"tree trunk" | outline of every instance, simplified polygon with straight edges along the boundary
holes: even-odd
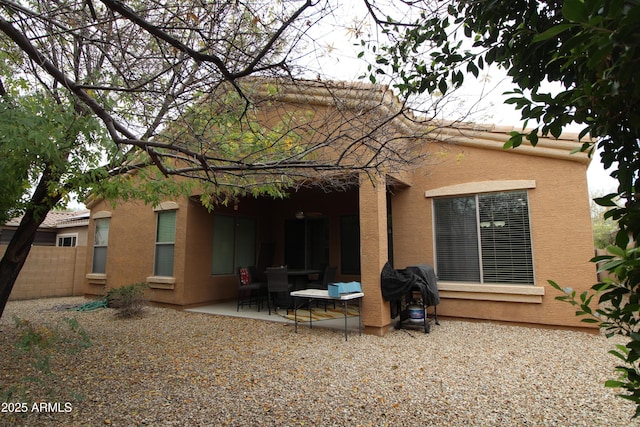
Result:
[[[43,173],[30,202],[29,207],[26,211],[0,262],[0,318],[1,318],[14,285],[25,262],[35,239],[36,233],[46,216],[61,199],[63,195],[57,194],[52,196],[48,194],[47,187],[51,183],[56,181],[48,167]]]

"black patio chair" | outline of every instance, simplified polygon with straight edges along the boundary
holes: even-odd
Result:
[[[271,314],[271,310],[272,302],[274,308],[287,308],[287,315],[293,307],[293,300],[289,293],[293,290],[293,285],[289,282],[288,277],[287,266],[283,267],[273,267],[267,268],[267,285],[268,291],[267,300],[269,315]]]
[[[238,290],[237,311],[246,304],[250,307],[255,301],[258,311],[260,311],[266,288],[267,288],[266,283],[255,280],[258,276],[255,267],[250,266],[248,267],[239,267],[237,275],[238,279]]]

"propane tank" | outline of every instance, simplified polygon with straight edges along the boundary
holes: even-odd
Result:
[[[407,306],[408,320],[412,323],[424,323],[425,315],[424,311],[423,306],[414,301]]]

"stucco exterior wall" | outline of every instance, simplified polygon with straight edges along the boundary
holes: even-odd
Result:
[[[456,185],[508,180],[532,181],[536,187],[528,190],[534,264],[535,283],[539,296],[518,296],[507,293],[490,295],[479,292],[465,292],[445,282],[439,282],[442,301],[437,314],[451,316],[556,325],[587,326],[577,320],[571,307],[554,299],[557,293],[547,282],[550,278],[565,287],[571,287],[579,292],[590,288],[596,281],[595,267],[588,261],[594,254],[585,163],[552,158],[518,154],[518,150],[500,151],[454,145],[431,144],[432,163],[420,168],[412,177],[412,186],[392,197],[393,227],[395,269],[422,263],[435,264],[432,199],[425,196],[425,192]],[[529,300],[537,302],[514,302],[490,301],[494,299]]]
[[[95,228],[95,219],[90,220],[87,252],[85,290],[87,294],[102,295],[111,288],[139,282],[147,282],[150,286],[148,296],[152,301],[183,306],[235,299],[237,295],[237,277],[233,275],[212,275],[214,214],[257,218],[256,252],[262,242],[276,242],[273,265],[283,264],[283,252],[284,220],[293,219],[298,210],[313,211],[329,218],[330,264],[340,266],[339,214],[358,214],[358,190],[329,194],[319,190],[298,192],[283,200],[272,200],[268,198],[244,198],[236,205],[216,207],[213,212],[209,212],[197,201],[197,197],[180,201],[177,209],[174,272],[173,280],[164,280],[171,283],[154,283],[153,274],[155,242],[156,213],[152,207],[139,202],[122,202],[113,207],[108,202],[100,201],[91,206],[93,215],[103,216],[108,214],[110,219],[109,239],[107,253],[107,270],[105,275],[92,275],[93,247]],[[338,274],[338,280],[359,280],[359,276]],[[161,278],[154,278],[158,282],[162,282]]]
[[[407,185],[394,188],[391,196],[394,268],[425,263],[435,265],[432,206],[432,199],[424,194],[440,194],[451,186],[469,186],[470,195],[501,181],[527,182],[534,263],[535,286],[520,285],[514,290],[504,285],[474,285],[439,282],[442,303],[438,308],[438,315],[539,324],[584,327],[568,305],[555,300],[556,292],[546,282],[551,279],[580,291],[590,288],[596,279],[595,268],[588,260],[593,256],[593,249],[585,162],[506,151],[441,143],[430,143],[431,160],[411,174],[406,174],[401,178]],[[205,210],[195,198],[174,201],[177,206],[174,277],[166,281],[153,280],[156,219],[154,208],[139,202],[122,202],[115,208],[103,201],[92,205],[92,215],[108,213],[110,217],[109,244],[107,252],[107,274],[97,279],[91,275],[95,220],[90,221],[86,268],[86,293],[100,295],[110,288],[137,282],[150,283],[149,295],[152,301],[182,306],[234,299],[237,294],[237,278],[233,275],[212,275],[211,266],[214,214]],[[369,332],[383,335],[390,323],[388,304],[382,300],[379,288],[379,273],[386,259],[386,195],[381,184],[375,188],[365,181],[359,191],[328,193],[303,190],[284,200],[244,198],[237,206],[218,206],[214,212],[238,216],[250,216],[258,219],[257,250],[261,241],[276,241],[273,265],[283,264],[284,221],[294,218],[296,210],[317,212],[330,219],[330,263],[339,267],[340,257],[339,217],[343,214],[359,214],[361,225],[362,276],[338,275],[337,280],[361,280],[366,294],[363,304],[363,321]]]
[[[512,189],[526,189],[529,203],[535,285],[499,285],[440,282],[439,287],[442,300],[437,313],[448,316],[566,326],[583,326],[568,305],[554,300],[555,292],[546,282],[551,279],[580,291],[590,288],[596,279],[595,268],[588,261],[594,254],[586,176],[587,161],[583,154],[568,158],[568,152],[578,146],[577,137],[556,141],[541,137],[536,147],[524,145],[515,150],[501,150],[511,130],[471,124],[421,123],[396,114],[401,105],[389,89],[378,86],[343,83],[329,89],[319,82],[278,87],[277,103],[271,91],[264,93],[266,111],[259,114],[264,125],[277,123],[294,111],[304,111],[297,119],[309,121],[306,137],[323,139],[329,136],[327,153],[340,153],[340,147],[372,132],[375,141],[394,141],[393,152],[425,149],[431,156],[413,172],[396,171],[390,162],[383,181],[393,182],[391,194],[394,268],[426,263],[435,265],[432,205],[433,197],[448,195],[454,186],[457,195]],[[174,269],[174,278],[153,277],[155,244],[156,214],[153,207],[137,202],[120,202],[115,208],[105,202],[95,201],[90,205],[92,216],[109,216],[110,224],[106,274],[91,273],[95,220],[89,224],[86,288],[88,294],[103,294],[106,289],[137,282],[150,283],[150,297],[153,301],[184,306],[233,299],[237,293],[236,274],[212,275],[214,214],[201,207],[196,193],[193,198],[167,201],[177,212]],[[339,266],[337,280],[361,280],[365,291],[363,321],[369,332],[383,334],[390,324],[388,303],[383,301],[380,290],[380,272],[387,257],[387,194],[384,187],[362,182],[358,191],[324,193],[320,191],[299,190],[283,200],[245,198],[235,205],[216,207],[216,212],[236,216],[250,216],[258,220],[256,251],[264,241],[275,241],[274,266],[284,263],[285,221],[294,219],[297,211],[311,212],[329,220],[330,264]],[[358,215],[360,222],[361,275],[340,275],[340,215]],[[348,156],[367,154],[363,145]],[[267,90],[260,82],[255,90]]]
[[[174,280],[169,283],[150,280],[154,274],[155,241],[157,221],[155,208],[138,201],[119,202],[115,207],[104,201],[99,201],[91,206],[92,213],[88,233],[87,260],[85,270],[87,274],[85,293],[93,295],[102,295],[109,289],[135,283],[146,282],[150,283],[149,298],[153,301],[162,303],[183,305],[185,261],[186,255],[187,199],[173,201],[177,204],[174,269]],[[106,274],[92,274],[93,248],[96,214],[109,216],[109,235],[107,251]]]
[[[386,180],[381,177],[378,182],[373,182],[363,176],[360,185],[360,229],[361,251],[362,258],[361,262],[362,274],[361,281],[364,294],[362,310],[362,319],[367,332],[378,335],[383,335],[388,331],[391,321],[389,304],[383,300],[380,284],[380,274],[384,265],[388,261],[387,210]]]

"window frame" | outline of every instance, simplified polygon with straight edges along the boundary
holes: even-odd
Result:
[[[77,247],[78,235],[78,233],[69,233],[65,234],[58,234],[56,237],[56,246],[59,247]],[[61,239],[72,239],[71,245],[61,245],[60,242]]]
[[[174,277],[175,261],[175,247],[177,218],[177,210],[172,209],[170,210],[156,210],[156,227],[154,249],[154,254],[153,277]],[[162,218],[169,215],[173,215],[173,226],[171,231],[172,239],[159,241],[161,232],[160,227]],[[159,249],[163,250],[171,247],[171,256],[165,259],[164,254],[159,255]],[[166,264],[159,264],[161,259],[168,263],[170,257],[170,267]]]
[[[111,219],[110,217],[94,217],[95,224],[94,229],[93,251],[92,266],[92,274],[106,274],[107,266],[108,245]],[[97,243],[98,241],[98,235],[100,224],[106,224],[106,237],[104,242]],[[97,261],[100,257],[102,268],[97,268]]]
[[[447,282],[459,282],[487,286],[496,285],[535,286],[535,276],[529,195],[528,190],[524,188],[507,189],[499,188],[498,191],[489,191],[472,194],[464,194],[460,191],[450,195],[444,194],[435,195],[432,199],[434,256],[436,268],[440,281]],[[464,263],[459,277],[447,277],[443,271],[441,261],[443,248],[439,242],[438,229],[438,201],[446,199],[453,200],[473,199],[475,234],[477,242],[463,241],[455,244],[461,244],[468,249],[462,251],[471,255],[475,251],[476,260],[470,258],[470,262],[477,263],[478,272],[473,273],[473,268],[477,266]],[[510,237],[506,244],[499,242],[489,248],[494,252],[509,248],[509,260],[516,260],[515,264],[520,264],[509,273],[498,272],[500,270],[508,270],[509,263],[493,263],[494,278],[504,275],[505,280],[488,280],[484,270],[491,271],[489,257],[483,257],[483,244],[486,253],[488,237],[494,237],[502,231],[493,231],[488,228],[485,216],[487,209],[482,210],[482,203],[486,203],[488,198],[494,203],[503,194],[512,196],[520,194],[524,197],[525,205],[524,212],[519,213],[523,224],[518,224],[516,216],[513,229],[519,233],[515,233],[516,237]],[[495,225],[495,230],[504,226],[504,221],[494,221],[502,225]],[[517,251],[523,251],[524,262],[517,256]],[[474,237],[469,234],[459,233],[466,239]],[[517,242],[518,238],[523,240],[514,248],[513,242]],[[453,251],[464,249],[452,246]],[[493,257],[501,261],[505,259],[501,257]],[[522,226],[524,230],[518,230],[517,226]],[[470,267],[465,278],[466,267]],[[524,269],[524,277],[519,277]],[[476,273],[477,277],[469,278]],[[446,217],[441,219],[446,222]],[[515,199],[508,202],[513,203]]]

